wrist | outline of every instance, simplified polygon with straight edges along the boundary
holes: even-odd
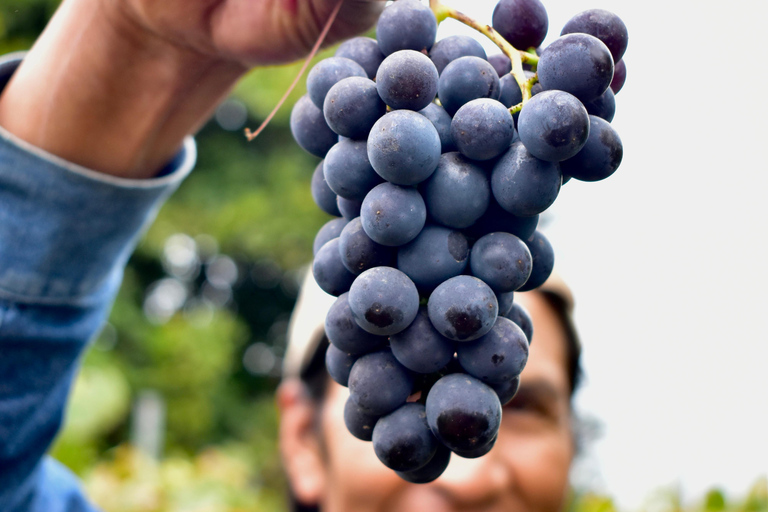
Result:
[[[173,43],[145,30],[126,16],[114,10],[112,3],[80,0],[71,0],[64,3],[27,56],[0,99],[0,124],[16,136],[55,155],[88,168],[123,177],[144,178],[152,176],[180,147],[184,136],[197,130],[245,69],[237,63],[222,60]]]

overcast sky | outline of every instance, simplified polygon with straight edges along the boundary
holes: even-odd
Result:
[[[695,499],[712,486],[721,486],[732,496],[742,495],[760,475],[768,475],[768,205],[768,166],[765,161],[768,144],[766,4],[741,0],[724,3],[665,0],[601,0],[545,0],[550,22],[549,44],[572,15],[589,8],[604,8],[619,14],[629,28],[628,82],[617,97],[617,113],[613,123],[624,143],[624,161],[615,175],[601,183],[567,183],[552,210],[547,233],[556,250],[558,266],[575,291],[588,381],[577,402],[581,409],[602,421],[604,433],[593,449],[598,471],[592,483],[613,494],[623,507],[638,508],[653,489],[672,485],[681,488],[684,499]],[[488,0],[444,0],[448,4],[489,22],[495,2]],[[456,31],[453,20],[440,27],[438,39]]]

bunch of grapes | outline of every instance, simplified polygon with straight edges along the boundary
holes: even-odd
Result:
[[[571,178],[587,181],[603,180],[616,170],[622,158],[622,143],[610,124],[615,110],[614,94],[621,88],[625,75],[620,60],[628,42],[626,28],[617,16],[602,10],[586,11],[569,20],[560,38],[540,51],[549,21],[540,0],[501,0],[493,13],[493,28],[468,21],[494,39],[506,53],[487,58],[482,46],[470,37],[454,36],[435,42],[437,19],[433,11],[416,0],[398,0],[384,10],[377,24],[377,40],[361,37],[341,43],[334,57],[319,62],[307,75],[308,94],[297,102],[290,117],[293,135],[301,147],[322,159],[312,178],[312,195],[320,208],[335,217],[316,234],[313,274],[322,289],[338,298],[326,317],[325,330],[330,343],[325,359],[330,376],[350,390],[343,417],[352,435],[371,442],[379,460],[413,483],[431,482],[444,471],[452,453],[462,457],[481,457],[493,447],[500,426],[502,406],[515,395],[533,336],[530,315],[513,300],[515,291],[531,290],[543,284],[552,271],[555,256],[548,240],[536,229],[539,215],[554,202],[563,183]],[[468,22],[462,14],[438,4],[434,12]]]

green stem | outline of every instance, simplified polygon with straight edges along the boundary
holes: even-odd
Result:
[[[523,95],[523,104],[529,100],[531,96],[530,87],[526,87],[527,80],[522,65],[524,62],[532,65],[538,64],[538,57],[527,52],[518,50],[508,42],[492,27],[486,24],[482,24],[463,13],[440,3],[439,0],[430,0],[430,5],[439,22],[449,17],[454,19],[482,33],[498,46],[501,50],[510,60],[512,69],[510,73],[512,74],[521,90]]]

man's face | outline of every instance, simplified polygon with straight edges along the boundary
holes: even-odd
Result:
[[[322,512],[356,512],[527,511],[556,512],[561,509],[567,490],[569,468],[574,454],[566,363],[566,339],[554,312],[538,293],[517,294],[515,300],[527,307],[533,320],[534,334],[527,365],[521,376],[521,384],[515,399],[504,407],[498,439],[490,453],[478,459],[463,459],[454,455],[445,473],[433,483],[419,485],[406,483],[379,462],[370,443],[360,441],[347,432],[343,419],[343,408],[349,394],[347,389],[331,382],[319,419],[319,426],[303,432],[304,442],[286,442],[285,436],[302,429],[282,428],[281,442],[292,486],[302,501],[320,503]],[[304,464],[291,459],[295,449],[317,451],[317,456],[304,453]],[[286,410],[285,400],[280,398],[284,422],[293,418]]]

